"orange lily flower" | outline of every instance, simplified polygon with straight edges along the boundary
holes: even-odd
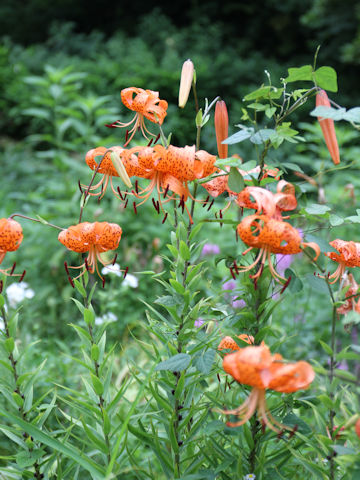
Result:
[[[339,263],[339,265],[336,270],[329,278],[334,279],[331,283],[335,283],[338,279],[344,275],[346,268],[359,267],[360,265],[360,243],[351,241],[345,241],[340,239],[336,239],[328,243],[339,252],[339,254],[334,252],[327,252],[324,254],[332,260]]]
[[[23,233],[21,225],[16,221],[10,218],[0,218],[0,265],[2,262],[7,252],[16,251],[19,247],[23,239]],[[0,269],[0,273],[12,276],[12,273],[8,274],[9,270],[13,271],[14,267],[4,270]]]
[[[349,286],[350,287],[347,291],[345,295],[345,303],[337,308],[337,313],[345,315],[353,310],[360,314],[360,300],[358,296],[358,302],[355,295],[359,292],[360,296],[359,286],[350,272],[346,277],[344,282],[343,287]]]
[[[87,269],[91,274],[96,271],[100,278],[103,278],[99,272],[97,262],[98,261],[105,266],[113,263],[114,259],[108,261],[103,258],[102,254],[110,250],[114,250],[118,247],[122,233],[121,227],[117,224],[105,222],[94,222],[96,223],[83,222],[68,228],[60,232],[57,239],[70,250],[80,253],[84,253],[89,252],[88,256],[83,264],[77,267],[68,267],[74,269],[83,269],[82,273],[75,278],[78,278],[84,274]]]
[[[223,140],[228,139],[228,126],[229,122],[227,109],[226,104],[222,99],[216,102],[214,119],[215,125],[215,129],[217,145],[218,152],[219,158],[227,158],[228,152],[228,144],[222,144]]]
[[[217,197],[226,191],[227,191],[230,196],[237,198],[239,194],[230,190],[228,186],[228,174],[218,168],[214,171],[219,174],[213,178],[208,182],[201,184],[208,192],[212,197]],[[258,166],[253,169],[249,171],[244,171],[239,168],[238,170],[247,182],[252,181],[251,178],[245,178],[252,174],[260,173],[260,167]],[[275,179],[278,174],[278,169],[268,169],[265,164],[264,173],[262,179],[269,177],[267,176],[275,177]],[[230,169],[229,166],[225,168],[229,173]],[[260,188],[258,187],[252,187],[255,188]],[[227,207],[231,204],[229,203]]]
[[[112,152],[116,153],[119,157],[129,177],[142,175],[143,169],[137,166],[137,158],[135,154],[146,148],[140,146],[131,148],[127,150],[119,146],[115,146],[108,148],[101,146],[94,149],[89,150],[86,155],[85,160],[87,164],[92,170],[96,170],[98,168],[97,173],[103,174],[102,179],[96,184],[91,186],[89,190],[89,195],[98,196],[100,200],[103,197],[110,181],[111,190],[117,198],[121,198],[113,185],[112,177],[120,177],[115,167],[111,158]],[[81,187],[86,190],[90,187],[82,184]],[[92,192],[98,189],[101,188],[100,192],[94,193]],[[101,157],[98,161],[97,157]]]
[[[129,87],[121,91],[121,99],[124,105],[131,110],[135,111],[136,113],[132,120],[127,123],[117,121],[112,124],[106,126],[124,128],[134,124],[130,131],[128,133],[129,136],[126,140],[124,146],[127,146],[130,142],[138,129],[140,129],[144,137],[148,139],[147,134],[154,136],[147,128],[145,124],[144,118],[146,118],[152,122],[161,125],[167,113],[168,102],[164,100],[160,100],[158,92],[135,87]]]
[[[331,157],[335,165],[340,164],[340,157],[338,144],[336,136],[334,124],[334,120],[329,118],[317,117],[328,149]],[[331,107],[327,94],[324,90],[320,90],[316,95],[316,107],[320,106]]]
[[[138,169],[136,175],[140,177],[150,179],[150,184],[144,189],[138,192],[131,191],[135,196],[141,200],[140,205],[146,201],[150,197],[155,187],[158,194],[159,204],[162,209],[162,203],[170,201],[174,196],[167,197],[166,201],[162,202],[160,196],[166,197],[169,190],[180,196],[183,202],[191,195],[186,182],[206,177],[213,173],[216,157],[202,150],[195,152],[195,146],[175,147],[170,145],[167,149],[159,144],[153,147],[145,147],[137,153],[137,157],[132,155],[130,164]]]
[[[228,336],[227,336],[223,338],[218,346],[218,350],[224,350],[228,349],[233,351],[237,351],[241,349],[240,348],[239,346],[232,337]],[[254,337],[251,335],[245,334],[241,334],[236,337],[238,338],[249,344],[249,345],[254,344]]]
[[[237,422],[227,422],[227,426],[236,427],[242,425],[250,419],[257,409],[260,418],[270,429],[278,433],[283,429],[291,429],[275,420],[267,409],[265,395],[265,390],[269,389],[280,392],[287,393],[291,393],[308,387],[315,378],[315,374],[310,364],[304,361],[300,361],[295,363],[284,363],[281,354],[276,354],[272,355],[268,346],[264,344],[260,346],[251,346],[240,349],[233,353],[226,355],[223,360],[223,368],[229,374],[239,383],[253,387],[249,397],[244,403],[234,410],[226,410],[222,413],[236,415],[242,419]]]
[[[250,247],[242,253],[244,255],[254,248],[259,248],[260,250],[254,262],[250,265],[246,267],[237,267],[242,271],[248,271],[254,268],[260,261],[260,267],[257,273],[251,276],[251,278],[258,278],[261,274],[267,258],[270,271],[274,279],[280,283],[288,281],[276,272],[271,260],[271,253],[292,254],[296,254],[301,252],[301,247],[310,247],[316,252],[315,260],[320,254],[320,249],[316,243],[312,242],[303,242],[300,233],[288,223],[265,215],[255,215],[246,216],[237,227],[237,231],[241,240]]]

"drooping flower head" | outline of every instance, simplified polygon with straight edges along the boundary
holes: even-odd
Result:
[[[272,263],[271,256],[272,253],[279,254],[295,254],[300,253],[302,247],[310,247],[315,251],[316,255],[315,259],[320,255],[320,249],[316,243],[312,242],[303,242],[299,231],[286,222],[272,218],[266,215],[249,215],[243,219],[236,229],[241,240],[250,247],[242,253],[244,255],[254,248],[258,248],[259,252],[254,262],[250,265],[246,267],[238,267],[242,271],[249,271],[260,263],[260,267],[256,274],[252,275],[251,278],[258,278],[261,274],[266,260],[268,260],[269,269],[274,279],[279,283],[286,282],[286,278],[282,277],[275,269]]]
[[[132,192],[135,196],[141,200],[140,205],[146,201],[151,195],[155,188],[158,194],[158,208],[162,208],[162,204],[174,199],[176,197],[167,195],[169,191],[179,196],[182,200],[183,204],[191,194],[187,186],[187,182],[206,177],[210,175],[214,170],[214,165],[216,157],[202,150],[196,151],[194,146],[176,147],[171,145],[167,148],[160,145],[156,145],[153,147],[145,147],[137,153],[137,155],[131,157],[131,163],[138,169],[136,175],[150,180],[150,184],[144,189],[138,192]],[[160,198],[162,197],[167,199],[165,201]]]
[[[164,100],[160,100],[158,92],[135,87],[131,87],[121,90],[121,99],[124,105],[131,110],[136,112],[135,115],[131,121],[127,123],[117,121],[112,124],[106,126],[124,128],[129,127],[134,124],[127,135],[128,137],[123,146],[127,146],[130,142],[138,129],[139,129],[145,138],[148,139],[147,135],[156,136],[148,130],[145,124],[144,118],[146,118],[152,122],[161,125],[167,113],[168,102]]]
[[[83,269],[83,271],[77,278],[83,274],[87,270],[91,273],[97,272],[100,278],[103,278],[98,269],[97,260],[104,266],[111,264],[114,260],[107,261],[103,258],[102,254],[110,250],[114,250],[118,247],[122,233],[121,227],[117,224],[105,222],[96,222],[92,223],[84,222],[71,226],[67,229],[60,232],[58,240],[70,250],[80,253],[84,253],[88,252],[88,256],[83,264],[78,267],[68,267],[74,269]]]
[[[339,306],[336,310],[338,314],[345,315],[351,311],[355,311],[360,314],[360,297],[359,299],[360,293],[359,286],[351,273],[348,273],[344,280],[343,287],[349,287],[345,294],[345,301],[343,305]],[[355,294],[359,293],[359,295]]]
[[[229,350],[236,351],[241,350],[239,346],[233,338],[229,336],[227,336],[223,338],[218,346],[218,350]],[[254,337],[251,335],[245,334],[241,334],[236,337],[238,338],[245,342],[249,344],[249,345],[254,344]]]
[[[2,262],[7,252],[16,251],[19,247],[23,239],[23,233],[21,225],[16,221],[10,218],[0,218],[0,265]],[[14,269],[1,270],[0,268],[0,272],[6,275],[9,275],[8,270],[12,270]]]
[[[340,278],[344,275],[346,268],[360,267],[360,243],[352,241],[345,241],[340,239],[336,239],[328,243],[340,253],[332,252],[327,252],[324,254],[332,260],[339,263],[338,267],[333,274],[328,277],[334,280],[330,283],[334,283]]]
[[[315,374],[310,364],[304,361],[300,361],[295,363],[284,363],[281,354],[276,354],[272,355],[268,346],[264,344],[260,346],[248,346],[225,356],[223,360],[223,368],[229,374],[240,384],[253,387],[249,397],[244,403],[234,410],[227,410],[223,413],[236,415],[241,419],[237,422],[227,422],[227,425],[233,427],[242,425],[249,420],[256,410],[262,421],[272,430],[278,433],[284,428],[290,428],[281,424],[274,419],[266,407],[265,392],[268,389],[284,393],[291,393],[308,387],[314,379]]]

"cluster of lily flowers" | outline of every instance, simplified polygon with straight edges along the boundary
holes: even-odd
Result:
[[[255,260],[247,266],[234,265],[235,274],[257,269],[251,276],[255,281],[260,277],[266,262],[275,281],[285,284],[288,280],[277,272],[272,262],[271,254],[291,255],[300,253],[303,248],[310,247],[315,251],[315,260],[321,254],[317,243],[303,242],[301,233],[289,223],[283,213],[294,210],[297,206],[294,185],[278,178],[278,170],[257,167],[251,172],[238,171],[248,180],[251,173],[274,177],[278,181],[275,193],[260,187],[248,186],[239,193],[232,191],[228,184],[229,167],[223,171],[215,166],[216,156],[202,150],[197,151],[195,146],[176,147],[156,144],[159,137],[149,131],[145,123],[145,118],[161,127],[167,112],[167,102],[159,98],[158,92],[133,87],[122,90],[121,98],[125,106],[136,113],[129,123],[117,121],[108,126],[114,128],[127,128],[124,146],[97,147],[86,152],[85,161],[94,174],[89,185],[79,185],[84,194],[103,198],[109,185],[113,194],[127,205],[129,198],[133,199],[134,210],[151,197],[155,209],[160,213],[167,202],[180,200],[179,206],[188,213],[190,222],[193,221],[185,203],[189,197],[194,200],[187,183],[213,176],[202,185],[213,198],[226,192],[229,196],[228,206],[232,200],[242,209],[246,208],[255,211],[242,219],[235,231],[248,248],[243,252],[243,256],[255,248],[258,252]],[[272,355],[267,344],[254,345],[254,338],[243,333],[238,339],[249,345],[242,348],[230,336],[223,339],[218,348],[224,354],[223,367],[239,384],[251,386],[252,390],[247,400],[237,408],[223,413],[236,415],[241,420],[227,423],[231,426],[241,426],[257,411],[264,424],[277,433],[286,427],[273,418],[266,406],[265,393],[267,389],[285,393],[290,393],[308,387],[314,378],[314,372],[309,363],[302,361],[294,363],[285,362],[280,354]],[[111,270],[111,265],[116,265],[116,255],[111,259],[104,253],[118,249],[123,229],[115,223],[103,222],[82,222],[62,230],[58,236],[59,241],[71,251],[87,255],[82,265],[74,267],[64,265],[70,281],[73,285],[70,269],[80,270],[76,279],[86,272],[97,273],[102,278],[97,262]],[[324,253],[332,260],[338,263],[338,268],[329,277],[333,283],[340,279],[348,288],[345,302],[337,311],[343,314],[353,309],[360,313],[360,300],[354,301],[359,288],[352,275],[346,273],[346,269],[360,266],[360,243],[337,239],[329,244],[338,251]],[[8,253],[18,249],[23,239],[22,226],[11,217],[0,219],[0,265]],[[228,120],[225,102],[218,100],[215,110],[215,126],[219,158],[228,158],[227,144],[222,142],[228,137]],[[185,62],[182,76],[178,106],[184,107],[192,83],[193,69],[192,63]],[[139,129],[148,141],[148,145],[126,148]],[[113,178],[119,176],[130,190],[122,191],[114,185]],[[148,186],[140,188],[137,180],[132,188],[131,177],[149,180]],[[14,276],[14,266],[8,269],[0,269],[1,274]],[[96,174],[102,174],[99,183],[93,184]],[[338,163],[338,156],[333,162]]]

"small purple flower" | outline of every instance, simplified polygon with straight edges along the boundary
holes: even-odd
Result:
[[[201,254],[202,257],[209,255],[215,255],[220,253],[220,249],[218,245],[216,244],[214,244],[206,243],[203,247]]]
[[[276,266],[278,273],[282,276],[284,276],[285,271],[289,268],[293,261],[294,260],[293,255],[287,254],[286,255],[282,254],[276,254]]]
[[[231,298],[233,298],[232,305],[232,307],[235,308],[240,309],[245,307],[246,306],[246,302],[243,299],[235,300],[237,298],[236,296]]]
[[[231,295],[230,297],[229,293],[225,293],[225,298],[231,299],[231,306],[234,308],[244,308],[246,305],[245,301],[241,299],[237,299],[237,295]],[[230,279],[222,285],[222,290],[235,290],[237,286],[236,280]]]
[[[199,317],[196,321],[195,319],[194,325],[195,327],[200,328],[204,323],[204,319],[201,317]]]
[[[222,289],[225,290],[234,290],[237,286],[237,284],[235,280],[229,280],[223,284]]]

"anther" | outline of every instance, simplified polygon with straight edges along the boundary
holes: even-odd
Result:
[[[0,295],[2,293],[3,289],[3,280],[0,280]]]
[[[135,183],[135,188],[137,195],[139,193],[138,186],[138,180],[136,180]]]
[[[211,208],[214,202],[214,199],[213,199],[210,204],[208,208],[207,209],[208,212]]]
[[[166,212],[162,221],[162,224],[164,224],[167,218],[168,214],[167,212]]]
[[[282,431],[281,429],[277,435],[277,439],[278,437],[279,441],[282,437],[285,431],[284,430],[283,428]]]
[[[26,274],[26,270],[24,270],[19,280],[19,283],[21,283],[24,278]]]
[[[65,270],[68,276],[70,276],[70,274],[67,263],[65,260],[64,264]]]
[[[151,138],[147,145],[147,147],[150,147],[153,141],[153,138]]]
[[[158,141],[160,137],[160,132],[156,137],[154,141],[154,144],[158,142],[156,141]]]
[[[137,213],[136,204],[135,200],[133,203],[133,208],[136,215]]]
[[[296,423],[294,427],[292,430],[289,434],[288,439],[291,439],[295,434],[298,429],[298,425]]]
[[[125,142],[127,142],[129,134],[129,132],[127,128],[125,135]]]
[[[126,267],[124,273],[123,278],[124,280],[128,272],[129,268],[130,267]]]
[[[127,197],[125,204],[124,205],[124,209],[126,209],[128,203],[128,199]]]
[[[117,190],[119,195],[122,201],[123,200],[125,199],[122,194],[120,189],[118,185]]]
[[[158,214],[159,212],[159,205],[157,203],[154,198],[152,198],[152,202],[154,207],[157,212]]]
[[[290,283],[292,277],[290,276],[289,276],[286,282],[280,292],[281,295],[283,293]]]
[[[167,184],[166,188],[163,195],[163,198],[165,198],[168,192],[169,188],[169,184]]]
[[[219,382],[220,384],[221,382],[220,377],[218,373],[217,374],[217,378]]]
[[[83,191],[83,190],[81,186],[80,180],[78,180],[78,186],[81,193],[82,195]]]
[[[233,279],[236,280],[236,277],[232,268],[230,266],[229,268],[230,272]]]
[[[104,288],[106,281],[105,277],[103,277],[102,280],[102,288]]]
[[[117,121],[114,122],[110,124],[105,124],[106,127],[111,128],[116,128],[116,125]]]
[[[118,255],[119,254],[116,254],[113,260],[112,265],[114,265],[117,259]]]
[[[72,288],[76,288],[75,287],[74,283],[71,277],[69,276],[68,275],[68,280],[72,287]]]
[[[208,195],[204,202],[202,206],[203,206],[203,209],[207,204],[209,200],[210,196],[210,195]]]
[[[89,271],[89,267],[88,262],[86,257],[84,260],[85,267],[87,271]]]
[[[14,262],[12,268],[10,272],[10,276],[13,274],[16,266],[16,262]]]
[[[233,261],[233,266],[236,273],[237,274],[239,274],[239,269],[237,265],[236,260]]]

